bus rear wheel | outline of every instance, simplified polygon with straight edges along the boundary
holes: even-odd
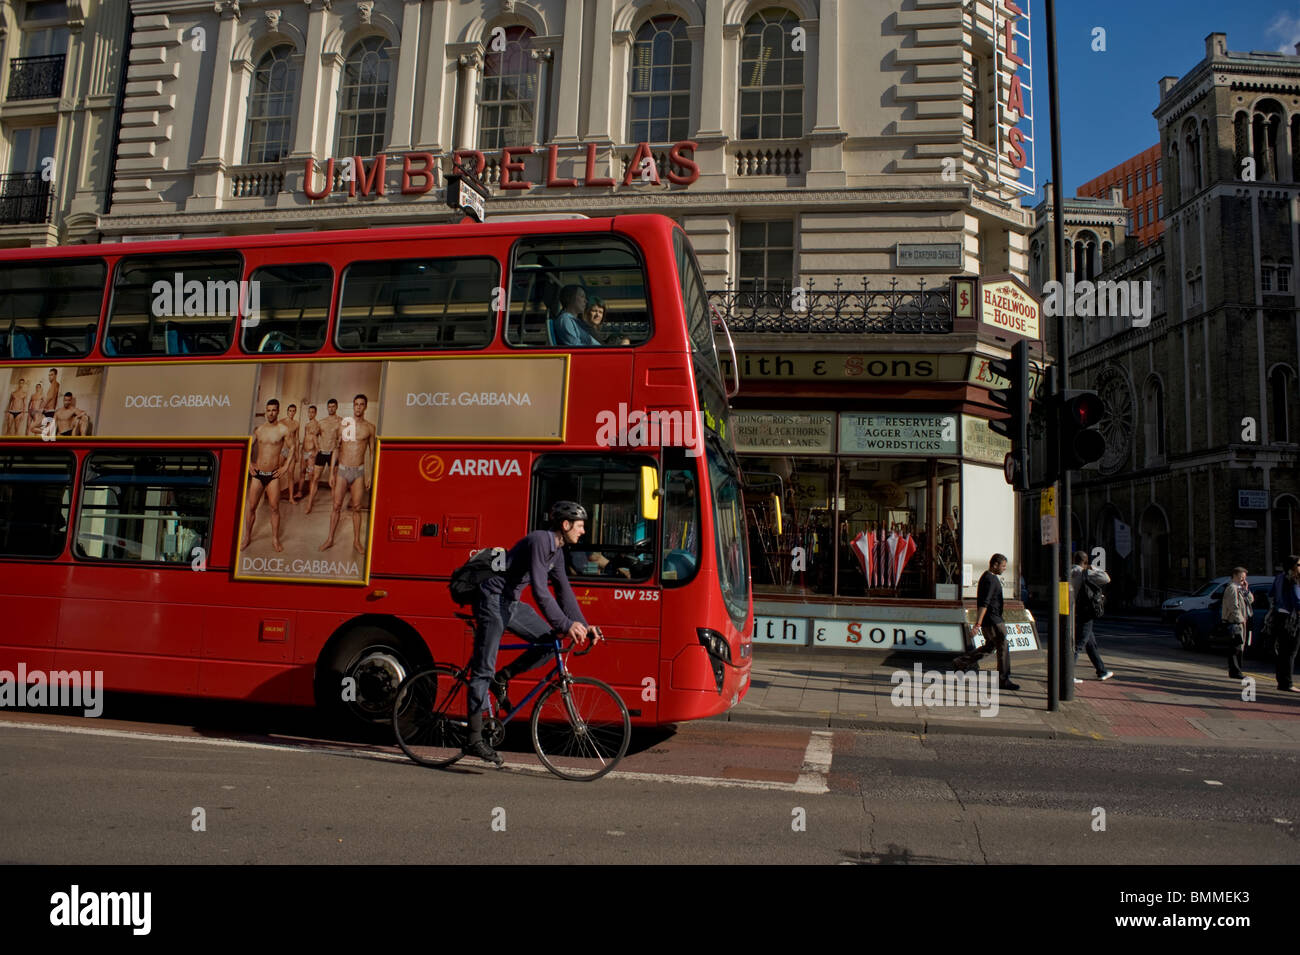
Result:
[[[417,668],[402,640],[381,627],[365,626],[350,631],[333,651],[329,660],[320,667],[316,700],[330,722],[351,727],[385,725],[391,721],[394,702],[399,685]]]

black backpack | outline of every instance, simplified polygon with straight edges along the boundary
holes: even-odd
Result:
[[[481,583],[494,576],[498,576],[503,573],[492,568],[492,564],[500,549],[496,548],[484,548],[451,573],[448,585],[453,601],[460,606],[473,603],[478,597]]]
[[[1098,619],[1104,617],[1106,600],[1104,591],[1101,586],[1095,584],[1086,576],[1081,591],[1080,610],[1083,620],[1090,620]]]

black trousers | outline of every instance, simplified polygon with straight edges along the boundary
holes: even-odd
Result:
[[[983,646],[963,654],[954,661],[954,666],[957,670],[978,667],[978,660],[989,653],[996,652],[1000,681],[1006,684],[1010,679],[1010,654],[1005,623],[999,618],[986,614],[981,626],[984,642]]]
[[[1300,634],[1293,635],[1288,633],[1287,623],[1289,619],[1288,614],[1280,614],[1273,630],[1277,644],[1276,673],[1279,690],[1289,690],[1293,684],[1293,674],[1297,650],[1300,646]]]

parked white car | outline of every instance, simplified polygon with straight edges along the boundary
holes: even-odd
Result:
[[[1181,613],[1191,610],[1204,609],[1219,604],[1227,584],[1231,578],[1227,576],[1213,578],[1192,594],[1168,599],[1162,605],[1162,621],[1172,624]],[[1272,584],[1274,577],[1266,575],[1248,575],[1248,583],[1252,586]]]

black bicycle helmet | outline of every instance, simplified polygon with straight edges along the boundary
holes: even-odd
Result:
[[[564,521],[574,522],[587,520],[588,516],[586,509],[580,504],[572,501],[556,501],[551,507],[549,517],[551,524],[558,527]]]

